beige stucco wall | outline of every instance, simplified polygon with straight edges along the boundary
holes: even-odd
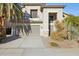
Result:
[[[57,20],[61,21],[62,19],[63,21],[63,8],[44,8],[43,11],[43,33],[42,31],[43,35],[42,33],[43,36],[48,36],[49,29],[48,28],[48,23],[49,17],[49,13],[57,13]],[[53,24],[53,31],[55,31],[54,22]]]
[[[24,6],[26,7],[22,10],[24,11],[25,9],[28,13],[29,14],[30,14],[30,10],[33,9],[37,9],[38,11],[38,18],[30,18],[30,20],[38,21],[39,20],[43,22],[44,23],[38,25],[40,25],[40,35],[43,36],[48,36],[48,30],[49,32],[48,26],[49,14],[50,13],[57,13],[57,20],[61,21],[62,19],[63,21],[63,8],[43,8],[43,9],[42,13],[41,10],[40,12],[41,6]],[[54,23],[52,24],[53,26],[53,30],[55,30]]]
[[[30,20],[35,20],[36,21],[40,20],[41,22],[42,18],[41,20],[42,15],[40,14],[42,14],[40,10],[41,6],[25,6],[25,10],[30,14],[30,10],[33,9],[37,9],[38,10],[37,13],[37,18],[30,18]]]

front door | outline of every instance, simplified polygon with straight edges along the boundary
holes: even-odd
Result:
[[[57,19],[57,13],[49,13],[49,26],[48,24],[49,28],[48,27],[49,31],[49,35],[50,37],[52,30],[53,32],[53,26],[52,25],[53,21]]]

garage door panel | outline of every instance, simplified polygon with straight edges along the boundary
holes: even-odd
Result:
[[[32,31],[31,35],[37,35],[35,36],[40,35],[40,25],[31,25],[31,29]]]

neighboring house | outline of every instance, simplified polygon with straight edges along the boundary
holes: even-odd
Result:
[[[68,14],[64,12],[63,11],[63,15],[64,19],[71,15],[72,14]]]
[[[56,20],[62,21],[64,19],[63,14],[64,6],[62,5],[48,5],[44,3],[29,3],[25,4],[25,5],[22,9],[24,13],[27,13],[26,18],[30,20],[31,26],[36,26],[38,29],[38,32],[37,30],[37,28],[36,31],[41,35],[39,36],[50,36],[51,32],[54,31],[55,31],[54,22]],[[35,29],[33,30],[32,28],[32,31],[34,31]]]

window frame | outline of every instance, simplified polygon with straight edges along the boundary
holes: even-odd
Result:
[[[38,10],[36,9],[31,9],[30,12],[31,18],[38,18]],[[36,11],[36,15],[34,16],[32,16],[32,12],[35,11]]]

